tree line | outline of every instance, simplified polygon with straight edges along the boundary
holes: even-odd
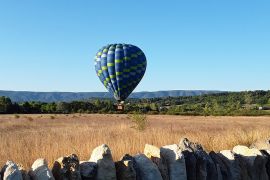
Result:
[[[91,99],[82,101],[62,102],[54,102],[50,103],[42,102],[20,102],[22,103],[13,102],[7,97],[0,97],[0,114],[35,114],[50,113],[54,114],[83,113],[127,113],[142,112],[146,114],[159,114],[182,115],[202,115],[206,116],[215,115],[213,116],[222,115],[270,115],[270,91],[247,91],[243,92],[230,92],[198,96],[178,97],[155,98],[145,99],[127,99],[124,112],[118,112],[115,108],[115,101],[112,99]]]

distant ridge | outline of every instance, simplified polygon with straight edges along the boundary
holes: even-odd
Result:
[[[112,96],[107,92],[42,92],[20,91],[6,91],[0,90],[0,96],[4,96],[9,97],[12,101],[17,102],[33,101],[50,102],[58,102],[63,101],[67,102],[77,100],[84,100],[92,98],[112,98]],[[225,91],[197,90],[168,90],[170,91],[166,91],[144,92],[137,92],[133,93],[128,97],[131,98],[137,98],[139,99],[146,98],[171,97],[188,96],[195,96],[207,94],[212,94],[221,93]]]

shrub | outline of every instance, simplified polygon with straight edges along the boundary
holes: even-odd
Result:
[[[50,116],[50,119],[55,119],[55,116]]]
[[[32,122],[34,119],[31,117],[26,117],[28,121]]]
[[[16,114],[16,115],[13,116],[17,119],[21,117],[20,116]]]
[[[130,127],[133,128],[139,131],[143,131],[147,128],[148,124],[148,121],[146,115],[139,112],[137,112],[133,114],[128,115],[130,116],[128,117],[132,120],[131,121],[134,125]]]

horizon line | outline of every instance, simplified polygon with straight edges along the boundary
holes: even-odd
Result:
[[[213,90],[193,89],[174,89],[170,90],[164,90],[146,91],[135,91],[130,94],[134,93],[153,92],[176,91],[207,91],[224,92],[239,92],[256,91],[269,91],[270,89],[266,90],[267,89],[263,89],[245,90]],[[23,90],[6,90],[0,89],[0,91],[18,92],[25,92],[42,93],[109,93],[111,92],[105,91],[41,91]]]

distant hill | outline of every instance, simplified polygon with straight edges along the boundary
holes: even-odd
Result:
[[[109,93],[105,92],[41,92],[19,91],[6,91],[0,90],[0,96],[4,96],[9,97],[12,101],[17,102],[33,101],[50,102],[58,102],[63,101],[67,102],[77,100],[84,100],[92,98],[112,98],[112,97]],[[168,97],[191,96],[195,96],[199,95],[210,94],[222,93],[224,91],[218,91],[196,90],[172,90],[171,91],[167,91],[145,92],[137,92],[133,93],[128,97],[133,98],[147,98]]]

